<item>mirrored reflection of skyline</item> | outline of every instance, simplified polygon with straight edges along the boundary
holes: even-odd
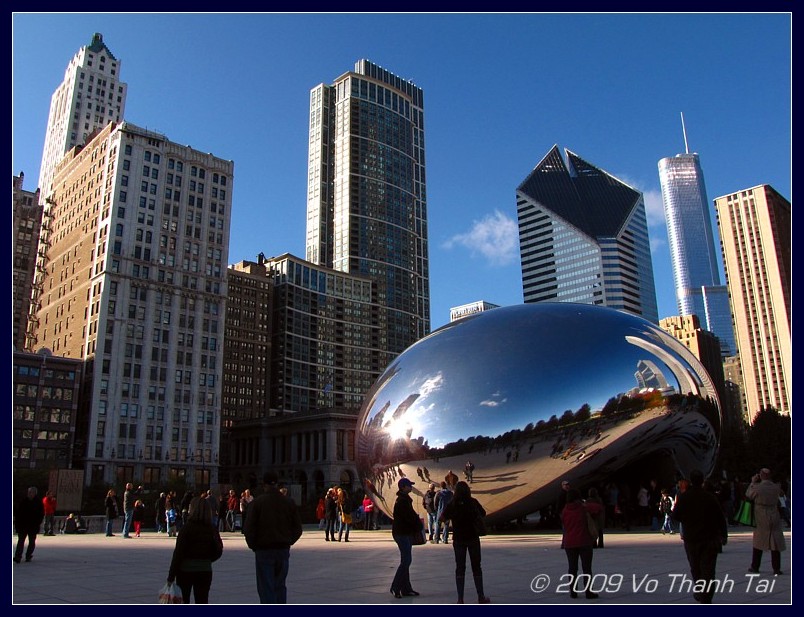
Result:
[[[661,435],[669,444],[672,432],[666,426],[701,425],[695,431],[708,434],[692,451],[704,462],[710,456],[698,450],[716,452],[720,421],[719,403],[707,375],[689,362],[688,351],[666,343],[667,335],[638,317],[598,307],[562,304],[513,307],[467,318],[433,333],[403,353],[377,382],[362,413],[358,441],[358,466],[372,483],[393,483],[388,475],[410,466],[424,480],[423,467],[440,467],[445,458],[461,470],[457,457],[500,455],[496,464],[508,464],[526,454],[533,458],[587,463],[605,453],[616,440],[620,448],[646,431],[648,435]],[[642,450],[631,443],[620,456],[627,458]],[[669,417],[680,414],[687,418],[681,423]],[[656,449],[667,445],[654,441]],[[673,442],[685,443],[674,435]]]

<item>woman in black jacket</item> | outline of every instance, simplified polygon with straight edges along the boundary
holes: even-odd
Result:
[[[116,493],[114,489],[110,489],[107,493],[105,501],[106,527],[106,536],[109,537],[114,535],[112,532],[113,523],[118,515],[118,508],[116,498]]]
[[[169,583],[176,581],[182,592],[183,603],[189,604],[192,589],[196,604],[208,604],[212,577],[212,563],[222,556],[223,544],[219,531],[213,526],[212,509],[208,499],[194,498],[190,504],[187,521],[180,531],[178,535],[167,579]]]
[[[398,483],[397,499],[394,506],[393,514],[392,535],[399,548],[401,560],[390,588],[391,593],[397,598],[405,596],[416,596],[421,595],[412,589],[409,573],[409,568],[412,562],[412,534],[421,533],[424,526],[413,508],[413,503],[409,494],[414,483],[406,478],[401,478]]]
[[[456,584],[459,604],[464,604],[464,591],[467,549],[469,554],[471,566],[479,603],[484,604],[489,603],[490,599],[484,594],[481,564],[481,554],[480,537],[476,521],[482,520],[486,516],[486,512],[479,502],[471,496],[471,490],[467,482],[461,481],[456,485],[453,499],[448,503],[440,517],[442,522],[451,521],[453,532],[453,547],[456,565]]]

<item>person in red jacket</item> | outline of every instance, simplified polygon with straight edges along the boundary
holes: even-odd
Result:
[[[375,511],[375,507],[373,502],[366,493],[362,503],[365,519],[364,530],[372,530],[376,528],[375,517],[374,519]]]
[[[563,530],[562,545],[566,553],[568,561],[568,571],[572,580],[570,587],[570,598],[578,598],[578,588],[584,589],[586,599],[596,599],[599,595],[591,590],[593,546],[596,539],[590,531],[588,521],[589,516],[594,518],[601,512],[602,508],[600,504],[592,502],[584,503],[578,490],[570,488],[567,494],[566,504],[561,513],[561,518]],[[585,580],[581,583],[577,581],[578,573],[578,561],[580,557]]]
[[[44,512],[44,536],[54,536],[54,518],[56,510],[57,502],[55,497],[51,491],[47,491],[45,496],[42,501]]]

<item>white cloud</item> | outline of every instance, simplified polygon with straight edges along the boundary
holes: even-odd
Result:
[[[664,213],[663,200],[660,189],[646,189],[638,183],[632,180],[625,175],[616,175],[616,177],[638,191],[642,192],[645,205],[647,223],[649,227],[660,227],[664,228],[666,224]]]
[[[506,398],[499,401],[491,400],[487,400],[481,401],[480,405],[482,406],[493,407],[497,407],[507,402],[507,398]]]
[[[519,254],[518,237],[518,226],[516,222],[498,210],[492,215],[488,215],[481,220],[473,222],[471,229],[467,232],[454,236],[441,245],[446,249],[451,249],[456,246],[462,246],[471,250],[472,254],[479,253],[488,260],[489,264],[495,266],[502,266],[513,262],[518,259]]]
[[[645,204],[647,221],[649,227],[662,227],[666,225],[662,196],[660,190],[649,190],[643,192]]]

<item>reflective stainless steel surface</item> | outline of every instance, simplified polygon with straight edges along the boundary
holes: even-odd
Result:
[[[497,308],[448,324],[405,350],[379,378],[367,396],[357,426],[357,465],[362,479],[382,511],[391,515],[399,478],[404,475],[414,481],[414,504],[421,511],[421,496],[430,480],[439,484],[451,473],[463,480],[466,461],[474,463],[472,493],[486,508],[489,523],[510,520],[537,510],[556,500],[564,477],[578,487],[608,478],[613,472],[661,449],[673,458],[679,473],[698,468],[708,475],[714,464],[720,435],[720,405],[713,384],[700,362],[679,342],[648,321],[620,311],[589,305],[561,303],[542,303]]]

